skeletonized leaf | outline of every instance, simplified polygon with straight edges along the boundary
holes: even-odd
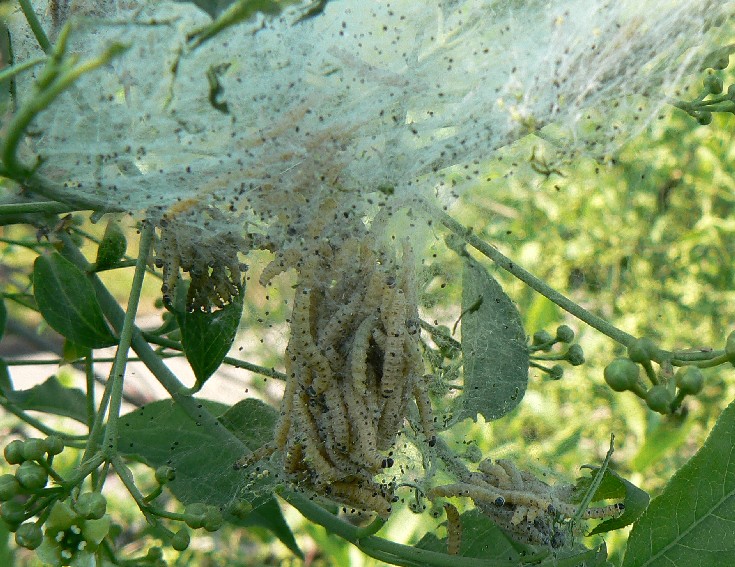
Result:
[[[464,391],[461,400],[460,418],[471,417],[474,421],[479,413],[487,420],[498,419],[516,407],[524,396],[528,380],[529,358],[525,334],[519,314],[515,306],[492,276],[478,262],[463,253],[463,280],[461,325],[462,333],[462,349],[464,364]]]
[[[721,415],[705,443],[695,456],[672,477],[661,495],[654,499],[646,512],[634,526],[629,539],[623,567],[714,567],[735,564],[735,539],[732,534],[735,521],[735,402],[731,402]]]
[[[114,345],[117,341],[105,321],[91,282],[81,270],[57,253],[39,256],[35,261],[33,276],[35,298],[40,312],[48,324],[63,336],[73,342],[89,348],[100,348]]]

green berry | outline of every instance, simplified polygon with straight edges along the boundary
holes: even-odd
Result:
[[[687,366],[679,369],[676,374],[676,383],[682,393],[689,395],[695,395],[701,392],[704,384],[704,378],[700,368],[693,366]]]
[[[193,529],[197,529],[203,527],[207,511],[207,506],[201,503],[194,503],[186,506],[185,511],[186,518],[185,521],[188,526]]]
[[[628,347],[628,356],[633,362],[640,363],[646,363],[654,359],[658,351],[658,350],[654,342],[648,338],[644,337],[636,340]]]
[[[570,343],[574,338],[575,334],[573,330],[569,326],[565,325],[560,325],[556,331],[556,341],[564,343]]]
[[[26,461],[20,465],[16,471],[15,476],[19,483],[25,488],[30,491],[36,491],[45,487],[48,480],[48,472],[40,465],[31,461]]]
[[[156,546],[149,549],[146,556],[146,560],[151,562],[155,562],[163,559],[163,551],[161,547]]]
[[[544,330],[538,331],[533,335],[532,342],[533,346],[546,345],[544,344],[553,343],[554,339],[551,334]]]
[[[617,358],[608,365],[604,370],[604,379],[611,389],[617,392],[621,392],[633,389],[638,381],[640,371],[640,367],[629,359],[625,358]]]
[[[23,442],[19,440],[12,440],[4,449],[4,456],[7,463],[13,465],[22,463],[25,460],[23,454]]]
[[[696,113],[695,117],[700,125],[709,125],[713,119],[713,115],[711,111],[703,110]]]
[[[566,357],[568,362],[573,366],[577,366],[582,365],[585,361],[583,349],[579,345],[575,344],[570,346],[567,352]]]
[[[728,335],[726,342],[725,352],[730,363],[735,366],[735,330]]]
[[[219,509],[213,506],[209,506],[207,510],[204,521],[203,526],[204,529],[209,532],[213,532],[219,530],[224,523],[224,519]]]
[[[14,500],[10,500],[2,503],[0,507],[0,516],[8,525],[13,531],[28,517],[25,509],[24,504]]]
[[[89,520],[102,518],[106,512],[106,499],[102,494],[95,492],[87,492],[81,494],[73,505],[73,509],[82,517]]]
[[[49,455],[55,455],[60,454],[63,450],[65,446],[63,439],[55,435],[51,435],[45,439],[46,449]]]
[[[43,533],[40,527],[34,523],[28,522],[20,525],[15,534],[15,540],[18,546],[28,549],[33,550],[39,547],[43,540]]]
[[[718,94],[722,93],[723,89],[723,81],[719,76],[715,75],[708,75],[704,80],[704,86],[705,90],[712,94]]]
[[[47,448],[44,440],[35,438],[26,440],[23,444],[22,451],[24,460],[28,461],[39,460],[43,458],[46,452]]]
[[[646,402],[650,409],[662,414],[669,414],[671,411],[671,405],[674,399],[673,395],[665,385],[657,385],[649,389],[646,395]]]
[[[180,528],[174,535],[171,540],[171,546],[177,551],[182,551],[186,550],[189,546],[190,542],[190,534],[187,528]]]
[[[166,465],[156,468],[155,475],[156,480],[161,486],[169,482],[174,480],[176,475],[175,470],[171,467]]]
[[[5,474],[0,477],[0,502],[4,502],[10,500],[15,496],[21,493],[23,489],[14,475],[10,474]]]
[[[550,379],[554,380],[558,380],[562,378],[564,373],[564,370],[562,366],[557,364],[551,367],[548,372]]]
[[[253,509],[253,505],[249,502],[245,500],[240,500],[232,506],[230,511],[232,515],[236,517],[241,519],[246,517]]]

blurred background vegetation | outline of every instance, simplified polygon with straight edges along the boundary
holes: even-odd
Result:
[[[632,335],[653,337],[663,348],[721,348],[735,321],[735,182],[731,165],[733,117],[718,115],[710,126],[701,126],[675,108],[606,164],[581,159],[572,166],[555,163],[552,145],[535,135],[527,136],[485,165],[490,181],[467,192],[450,212],[514,260],[591,311],[600,314]],[[611,432],[617,436],[612,468],[655,496],[674,472],[700,447],[722,409],[735,397],[735,370],[723,366],[705,371],[706,387],[701,396],[687,399],[684,410],[673,416],[656,415],[631,393],[616,394],[602,381],[602,368],[623,351],[620,346],[579,322],[510,276],[488,266],[519,307],[528,334],[565,323],[577,331],[587,362],[581,367],[566,368],[563,379],[551,382],[542,372],[532,372],[529,389],[518,409],[490,424],[464,422],[443,436],[459,454],[475,445],[485,457],[516,459],[520,465],[546,474],[552,479],[572,480],[582,464],[599,464],[607,451]],[[377,565],[345,542],[306,521],[291,509],[285,511],[306,560],[298,560],[266,530],[225,528],[217,533],[197,537],[189,550],[168,558],[173,565],[355,565]],[[28,291],[28,276],[35,254],[12,241],[37,239],[35,227],[0,228],[0,279],[11,321],[0,349],[3,358],[21,355],[20,347],[61,353],[62,343],[31,311],[21,308],[11,295]],[[284,298],[289,297],[291,283],[286,276],[267,299],[262,288],[251,285],[241,331],[243,349],[236,356],[270,367],[282,368],[280,357],[286,338]],[[426,290],[425,302],[450,325],[459,314],[461,286],[459,261],[437,236],[423,254],[427,262],[441,265],[440,275]],[[134,507],[133,500],[109,497],[112,515],[124,529],[118,540],[132,552],[145,552],[145,541],[155,541],[155,535]],[[403,542],[417,542],[426,531],[443,531],[429,514],[412,514],[405,505],[384,528],[384,537]],[[11,535],[0,524],[0,565],[38,565],[33,553],[15,549]],[[227,371],[242,383],[242,392],[277,403],[278,389],[244,371]],[[0,428],[4,439],[37,434],[10,414],[0,412]],[[149,277],[141,314],[161,317],[154,300],[160,295],[160,283]],[[117,271],[105,281],[123,302],[132,273]],[[606,537],[614,561],[624,549],[625,533],[617,533]],[[71,368],[38,367],[38,373],[56,373],[66,385],[75,381]],[[77,228],[100,237],[104,227],[80,216]],[[134,227],[128,227],[129,254],[134,257],[136,242]],[[129,396],[131,404],[151,401]],[[216,376],[207,385],[216,389]]]

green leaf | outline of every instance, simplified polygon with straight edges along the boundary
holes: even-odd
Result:
[[[223,425],[240,439],[249,449],[255,449],[260,447],[273,439],[273,434],[278,418],[278,412],[271,407],[256,399],[247,398],[230,407],[219,419]]]
[[[95,270],[103,270],[108,269],[118,263],[124,257],[127,247],[127,242],[126,237],[119,224],[116,220],[111,219],[106,226],[105,232],[97,250],[97,255],[95,265]]]
[[[77,388],[65,388],[55,376],[51,376],[43,383],[26,390],[16,390],[5,393],[8,400],[21,409],[38,411],[50,414],[68,417],[85,424],[87,423],[87,414],[86,397],[83,391]]]
[[[591,502],[613,499],[622,499],[625,506],[623,513],[616,518],[606,520],[597,525],[588,535],[589,536],[622,528],[635,522],[645,511],[651,499],[647,493],[613,471],[607,468],[599,486]],[[581,468],[591,469],[592,476],[579,478],[575,487],[575,494],[581,499],[592,482],[599,467],[586,465]]]
[[[462,331],[462,348],[464,364],[464,389],[461,401],[460,419],[470,417],[475,420],[478,413],[488,420],[498,419],[516,407],[524,396],[528,380],[529,358],[525,334],[518,310],[499,285],[481,265],[464,253],[463,258],[464,265],[463,272],[462,313],[461,319]]]
[[[7,321],[7,310],[5,305],[5,301],[4,297],[0,297],[0,341],[3,338]]]
[[[243,311],[243,292],[238,297],[219,311],[208,313],[198,311],[190,312],[177,310],[176,314],[181,332],[181,341],[188,361],[196,377],[196,383],[195,390],[200,389],[206,381],[218,368],[226,356],[233,343]]]
[[[248,478],[245,471],[234,470],[233,465],[243,455],[239,445],[227,446],[200,427],[171,399],[154,402],[121,417],[119,452],[139,459],[154,468],[167,464],[176,470],[176,478],[167,485],[178,499],[185,504],[203,502],[221,507],[228,521],[241,526],[257,525],[270,530],[297,555],[301,553],[276,501],[272,495],[276,475],[261,479]],[[220,415],[222,424],[238,436],[250,450],[254,450],[272,439],[277,413],[273,408],[257,400],[247,399],[230,408],[223,404],[202,400],[201,405],[215,415]],[[253,506],[253,511],[244,518],[238,518],[227,513],[235,498],[247,499]]]
[[[48,324],[63,336],[73,342],[91,348],[100,348],[114,345],[117,341],[105,321],[90,281],[81,270],[57,253],[39,256],[35,261],[33,276],[35,298],[40,312]]]
[[[735,445],[735,401],[724,410],[702,448],[671,479],[660,496],[654,499],[646,512],[634,526],[630,536],[623,566],[628,567],[656,566],[677,567],[712,567],[735,564],[735,540],[732,527],[735,522],[735,465],[733,449]]]

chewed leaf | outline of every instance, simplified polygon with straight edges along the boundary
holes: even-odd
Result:
[[[462,301],[462,349],[464,364],[464,393],[459,399],[461,403],[460,418],[471,417],[474,421],[479,413],[487,420],[498,419],[516,407],[524,396],[528,380],[529,358],[525,335],[520,316],[515,306],[492,276],[477,262],[463,253],[464,263]]]
[[[63,336],[73,342],[89,348],[100,348],[114,345],[117,342],[104,319],[92,285],[87,277],[80,269],[57,253],[39,256],[35,261],[33,274],[34,294],[39,310],[48,324]]]
[[[196,389],[199,389],[221,364],[233,343],[243,311],[243,298],[242,291],[238,297],[221,310],[209,313],[197,311],[193,312],[177,311],[176,315],[181,331],[181,339],[187,359],[196,377]]]
[[[703,447],[671,479],[661,495],[654,499],[646,512],[634,526],[629,539],[623,567],[663,566],[672,567],[711,567],[735,564],[735,541],[732,536],[735,519],[735,465],[733,448],[735,444],[735,401],[723,411]]]
[[[599,486],[591,502],[612,499],[623,499],[624,511],[620,516],[606,520],[598,525],[588,534],[589,536],[622,528],[635,522],[645,511],[648,506],[650,499],[648,494],[613,471],[607,469]],[[575,487],[575,492],[581,498],[592,481],[599,467],[586,465],[582,467],[592,470],[592,476],[579,478]]]

